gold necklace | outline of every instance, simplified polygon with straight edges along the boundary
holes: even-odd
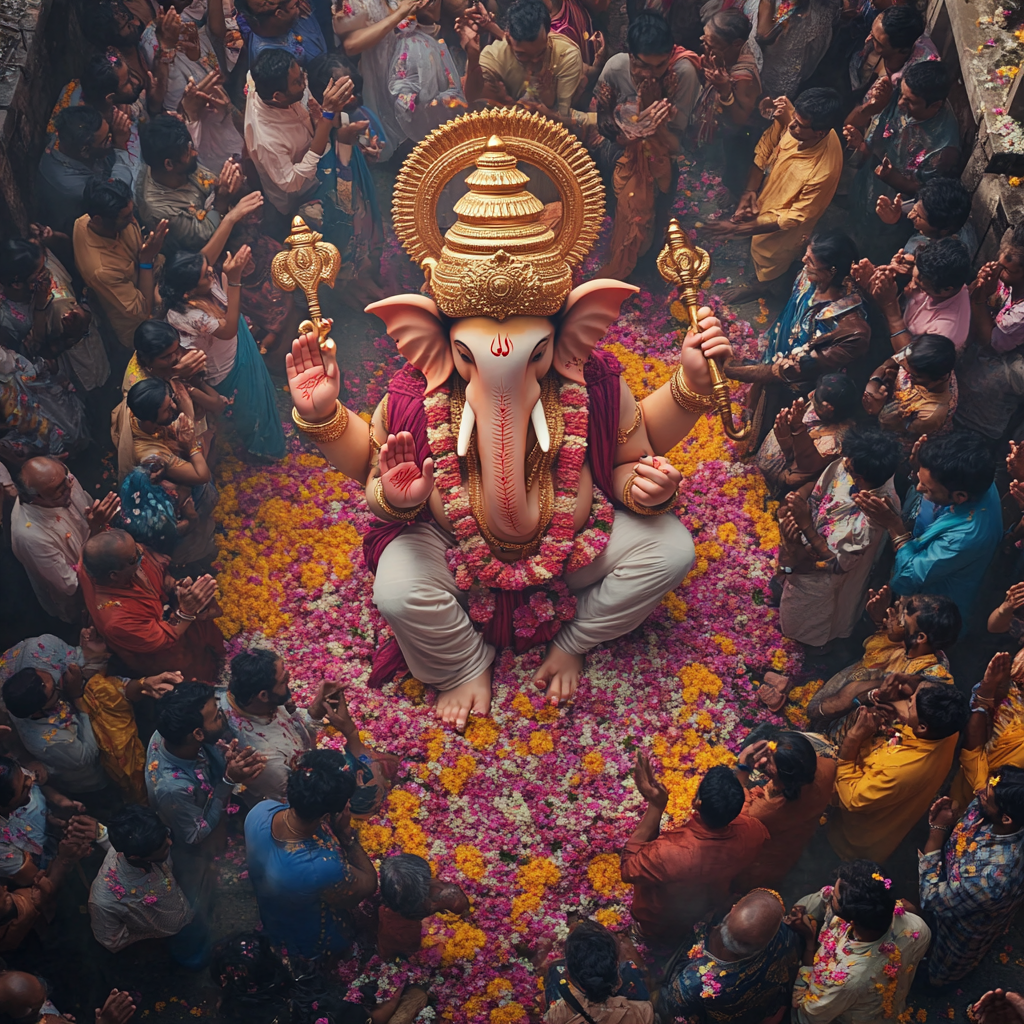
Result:
[[[534,444],[527,461],[527,492],[531,486],[535,477],[539,477],[541,489],[539,496],[539,525],[535,536],[527,542],[511,542],[501,540],[494,536],[487,525],[483,507],[480,467],[475,430],[471,438],[467,456],[470,506],[484,539],[494,551],[514,555],[516,560],[536,553],[553,516],[554,506],[554,486],[551,467],[564,439],[564,423],[558,398],[558,383],[549,373],[541,382],[541,399],[551,439],[548,453],[541,452],[538,443]],[[464,382],[456,373],[450,401],[452,434],[456,433],[456,425],[460,424],[465,402]]]

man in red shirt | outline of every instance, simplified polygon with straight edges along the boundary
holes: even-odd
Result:
[[[646,813],[620,854],[622,880],[634,884],[632,915],[645,941],[674,948],[692,934],[692,926],[716,910],[726,911],[731,904],[732,881],[752,865],[770,834],[762,822],[743,814],[744,790],[733,772],[724,766],[713,767],[700,782],[690,818],[680,828],[661,832],[661,818],[668,802],[668,792],[655,776],[646,755],[638,755],[634,778],[637,788],[648,804]]]
[[[216,582],[210,575],[179,581],[165,580],[162,563],[124,530],[108,530],[86,540],[78,573],[81,590],[90,619],[113,653],[119,656],[131,672],[146,675],[169,671],[181,671],[185,680],[216,681],[224,656],[223,638],[212,619],[221,614],[216,598]],[[169,602],[173,609],[165,619],[164,604]]]

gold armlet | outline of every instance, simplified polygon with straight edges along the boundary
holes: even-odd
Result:
[[[672,397],[676,403],[683,411],[691,413],[704,413],[714,408],[714,400],[712,395],[705,395],[694,392],[686,385],[682,366],[679,366],[670,379],[670,388]]]
[[[391,393],[385,393],[380,405],[381,420],[385,431],[385,438],[387,438],[389,432],[387,415],[389,395]],[[370,428],[370,442],[374,451],[378,456],[384,444],[377,441],[374,431],[373,426],[371,421]]]
[[[639,428],[642,420],[642,414],[640,402],[635,402],[635,412],[633,421],[630,427],[626,430],[619,429],[617,433],[617,443],[621,445],[626,443],[631,435]]]
[[[325,421],[315,423],[304,420],[293,406],[292,413],[292,419],[298,429],[313,441],[319,443],[326,443],[336,441],[342,437],[348,427],[348,410],[336,399],[336,409],[333,415]]]
[[[658,516],[668,511],[675,505],[678,495],[678,487],[671,497],[657,506],[649,507],[638,505],[632,496],[631,491],[632,486],[638,474],[633,472],[627,480],[622,493],[622,502],[630,511],[643,516]]]
[[[382,478],[378,476],[375,483],[374,492],[375,501],[384,512],[395,520],[404,522],[414,520],[426,505],[426,500],[413,508],[403,509],[396,508],[389,503],[384,496]]]

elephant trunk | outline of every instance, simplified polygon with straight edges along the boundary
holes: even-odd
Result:
[[[466,402],[475,421],[481,470],[481,485],[484,516],[491,531],[500,539],[515,541],[528,540],[535,535],[539,525],[539,512],[536,505],[531,509],[527,496],[525,475],[526,447],[532,409],[539,405],[539,389],[533,380],[518,392],[502,384],[483,393],[471,386],[467,389]],[[467,414],[464,410],[463,425]],[[465,438],[468,445],[468,431]]]

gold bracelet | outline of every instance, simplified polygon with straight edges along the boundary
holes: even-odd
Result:
[[[379,507],[396,521],[410,521],[416,518],[428,502],[424,501],[412,508],[400,509],[393,507],[384,496],[382,479],[378,475],[374,489],[374,498]]]
[[[631,495],[631,488],[638,475],[635,471],[627,480],[622,492],[622,502],[630,511],[643,516],[658,516],[668,511],[675,505],[678,495],[678,486],[670,498],[656,506],[650,507],[638,505]]]
[[[304,420],[293,406],[292,417],[296,427],[316,443],[326,443],[336,441],[342,437],[348,427],[348,411],[337,399],[335,413],[327,420],[315,423]]]
[[[617,433],[617,443],[621,445],[626,443],[631,435],[638,429],[642,420],[642,414],[640,402],[635,402],[635,412],[633,421],[631,426],[626,430],[619,429]]]
[[[693,391],[686,385],[682,366],[679,366],[670,379],[670,388],[672,397],[676,403],[683,411],[691,413],[704,413],[714,408],[714,400],[712,396],[697,393]]]

